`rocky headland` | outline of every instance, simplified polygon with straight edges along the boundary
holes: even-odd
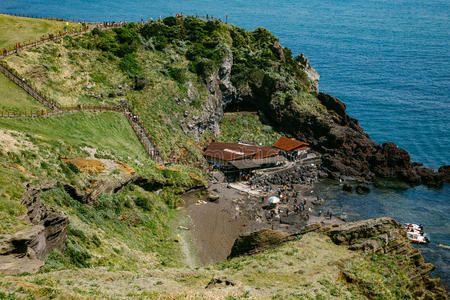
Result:
[[[328,226],[322,226],[318,223],[306,226],[303,230],[293,234],[289,234],[271,230],[264,230],[242,235],[234,242],[230,257],[250,255],[271,249],[289,241],[293,241],[302,235],[312,232],[322,233],[330,237],[333,243],[347,246],[350,251],[362,251],[367,255],[377,254],[390,256],[394,258],[398,268],[406,271],[410,283],[409,288],[413,299],[447,299],[446,291],[440,287],[440,280],[429,276],[435,267],[431,264],[425,262],[419,250],[412,247],[410,242],[406,237],[404,226],[391,218],[379,218]],[[360,286],[369,299],[376,297],[367,282],[346,271],[342,271],[341,276],[347,283]]]

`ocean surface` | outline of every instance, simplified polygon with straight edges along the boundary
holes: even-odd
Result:
[[[163,0],[95,0],[43,0],[39,1],[23,0],[0,1],[0,12],[97,21],[138,21],[181,13],[193,15],[212,15],[223,20],[228,16],[229,22],[250,30],[261,26],[265,27],[279,37],[283,45],[289,47],[295,54],[304,53],[321,76],[319,89],[338,97],[346,103],[349,114],[358,119],[369,135],[379,143],[391,141],[408,151],[413,159],[433,168],[450,163],[450,1],[446,0],[388,0],[315,0],[303,1],[281,0],[230,0],[226,1],[210,0]],[[436,247],[439,243],[450,245],[450,185],[438,190],[431,190],[422,186],[408,190],[372,189],[372,194],[361,196],[344,194],[336,184],[322,184],[317,191],[330,200],[324,205],[339,214],[346,214],[351,220],[388,215],[404,222],[423,223],[433,242],[428,246],[421,247],[426,259],[437,265],[434,275],[441,277],[445,285],[450,289],[450,251]]]

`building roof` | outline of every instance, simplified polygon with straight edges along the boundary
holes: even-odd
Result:
[[[246,158],[251,158],[260,159],[272,156],[278,155],[280,150],[275,148],[262,146],[244,144],[230,143],[222,143],[212,142],[205,151],[204,154],[206,157],[213,158],[225,161],[229,161]]]
[[[247,169],[254,169],[263,167],[266,165],[272,165],[288,161],[285,157],[278,155],[277,156],[264,158],[262,159],[248,159],[238,160],[230,162],[233,166],[240,170]]]
[[[280,137],[274,145],[275,148],[281,149],[287,151],[295,150],[296,149],[302,147],[302,148],[309,145],[308,143],[302,142],[294,139],[290,139],[285,137]]]

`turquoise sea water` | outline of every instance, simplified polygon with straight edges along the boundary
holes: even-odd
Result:
[[[303,52],[321,75],[320,89],[338,97],[347,104],[348,112],[357,119],[373,139],[380,143],[390,141],[409,151],[413,160],[420,161],[433,168],[450,163],[450,0],[395,0],[315,0],[303,1],[281,0],[231,0],[227,1],[207,0],[188,1],[184,0],[108,0],[87,1],[49,0],[34,1],[28,0],[10,0],[0,2],[0,12],[92,20],[121,20],[134,21],[171,15],[181,11],[185,14],[212,15],[224,19],[227,14],[230,22],[250,30],[263,25],[280,38],[283,45],[291,48],[295,54]],[[439,243],[450,245],[450,188],[447,184],[442,190],[432,190],[422,187],[401,191],[376,189],[367,196],[347,195],[339,192],[339,186],[323,185],[318,190],[331,199],[326,205],[339,213],[346,213],[352,219],[389,215],[403,222],[423,223],[431,236],[432,244],[421,248],[426,258],[438,266],[435,272],[450,288],[450,250],[439,249],[435,246]]]

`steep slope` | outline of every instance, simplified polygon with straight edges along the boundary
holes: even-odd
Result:
[[[43,264],[36,260],[45,260],[44,270],[50,270],[94,266],[108,266],[112,268],[130,269],[145,262],[153,264],[177,265],[182,262],[171,235],[170,220],[176,216],[176,204],[181,200],[177,194],[194,186],[202,185],[202,174],[190,167],[174,166],[170,169],[158,166],[150,159],[123,115],[119,113],[75,113],[53,117],[0,119],[0,272],[17,273],[36,271]]]
[[[238,257],[212,266],[193,269],[179,268],[160,268],[152,264],[141,264],[139,269],[120,271],[109,268],[97,268],[51,272],[43,274],[4,277],[0,285],[1,295],[12,297],[26,297],[30,295],[59,298],[116,298],[183,299],[187,298],[204,299],[445,299],[445,292],[438,287],[439,280],[429,278],[428,274],[432,269],[432,265],[425,263],[419,251],[412,249],[400,225],[391,219],[383,218],[347,224],[340,227],[318,227],[317,231],[290,237],[288,242],[277,246],[269,243],[265,250],[251,256]]]
[[[345,104],[333,97],[317,91],[319,76],[302,54],[294,58],[290,50],[281,46],[278,39],[263,27],[249,32],[231,25],[189,17],[182,18],[168,17],[161,22],[155,21],[144,24],[131,24],[109,31],[94,30],[91,34],[77,38],[68,38],[40,48],[27,51],[6,60],[6,64],[17,72],[49,98],[61,104],[95,104],[126,105],[138,114],[149,130],[164,159],[200,165],[204,163],[200,151],[208,141],[220,136],[220,124],[224,111],[248,110],[260,112],[267,124],[284,133],[309,142],[315,150],[323,154],[323,170],[332,178],[347,176],[363,181],[371,181],[377,177],[400,180],[415,185],[423,183],[432,186],[438,186],[449,179],[448,168],[444,168],[438,173],[412,162],[407,152],[390,143],[379,145],[372,141],[355,120],[345,113]]]

